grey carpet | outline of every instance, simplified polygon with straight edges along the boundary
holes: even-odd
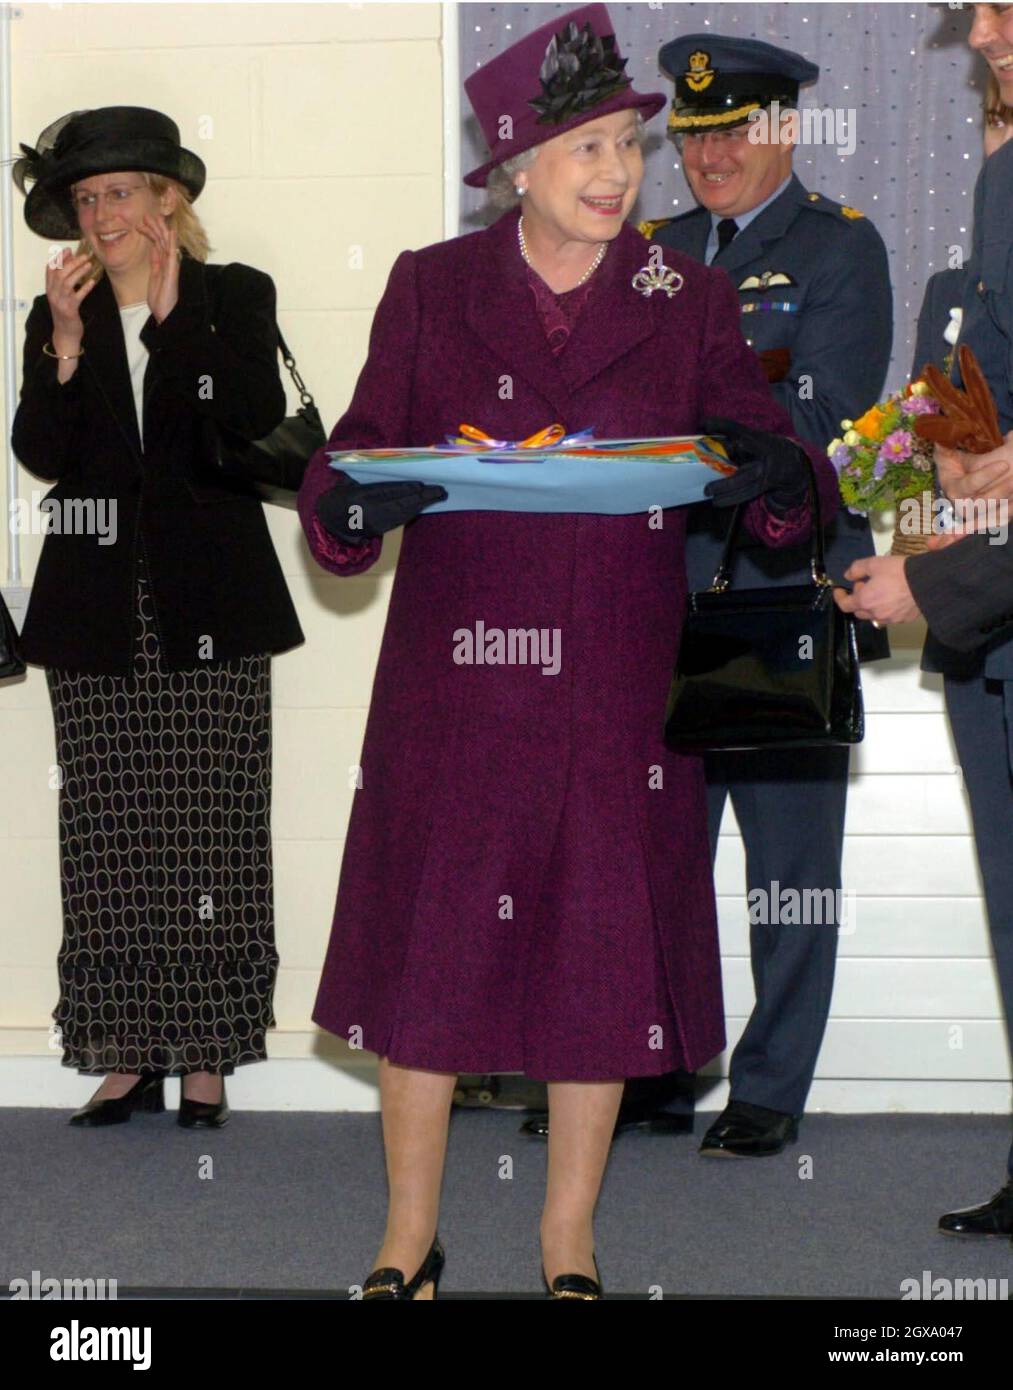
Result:
[[[117,1278],[121,1288],[235,1288],[339,1291],[365,1278],[376,1251],[383,1224],[385,1187],[377,1115],[239,1112],[221,1133],[181,1131],[172,1112],[97,1131],[71,1129],[62,1110],[0,1109],[3,1199],[0,1203],[0,1288],[17,1276]],[[695,1151],[708,1117],[697,1117],[697,1138],[632,1134],[614,1144],[597,1222],[598,1256],[607,1291],[644,1294],[657,1285],[668,1295],[898,1298],[903,1278],[1013,1278],[1013,1249],[1007,1241],[962,1241],[935,1233],[939,1212],[988,1198],[1002,1183],[1010,1122],[1001,1116],[812,1116],[803,1123],[799,1143],[777,1158],[757,1161],[702,1160]],[[440,1230],[447,1252],[445,1292],[538,1292],[537,1228],[545,1165],[545,1144],[519,1136],[516,1112],[463,1111],[454,1116]],[[213,1178],[199,1177],[202,1155],[213,1158]],[[802,1157],[811,1159],[812,1178],[799,1178]]]

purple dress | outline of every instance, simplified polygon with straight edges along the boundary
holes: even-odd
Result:
[[[520,1072],[546,1080],[604,1080],[697,1068],[724,1048],[719,952],[701,759],[674,754],[662,742],[665,704],[685,606],[684,512],[669,508],[659,529],[646,516],[550,515],[479,512],[422,515],[405,529],[375,680],[330,940],[313,1018],[326,1029],[402,1065],[448,1072]],[[585,287],[559,298],[533,283],[517,249],[516,213],[508,213],[490,229],[399,257],[374,320],[368,357],[349,408],[333,431],[328,449],[432,443],[469,421],[497,438],[523,438],[553,421],[605,437],[693,433],[707,414],[727,415],[762,429],[792,432],[740,332],[737,296],[727,277],[666,249],[663,258],[684,279],[679,293],[644,295],[633,284],[648,258],[647,243],[626,225]],[[359,574],[376,560],[381,542],[345,547],[326,537],[314,515],[315,500],[336,481],[322,450],[311,462],[298,504],[316,560],[335,574]],[[532,631],[557,642],[558,661],[455,660],[480,622],[485,633]],[[808,532],[806,510],[778,519],[760,500],[747,508],[746,525],[764,544],[792,544]],[[824,456],[812,450],[827,516],[836,508],[836,479]]]

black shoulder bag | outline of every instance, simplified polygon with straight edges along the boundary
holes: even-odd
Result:
[[[219,469],[231,478],[247,481],[262,500],[293,508],[309,461],[313,454],[328,441],[314,400],[299,373],[294,358],[276,324],[282,360],[299,394],[300,405],[295,415],[287,416],[269,435],[252,442],[221,426],[217,426]],[[207,303],[206,276],[201,276]]]
[[[741,521],[742,505],[732,515],[719,567],[710,588],[691,594],[666,714],[665,742],[679,752],[843,745],[860,742],[864,734],[864,718],[854,617],[838,609],[825,565],[819,501],[812,464],[806,459],[812,524],[810,568],[812,581],[802,585],[735,590],[730,583],[732,552]]]

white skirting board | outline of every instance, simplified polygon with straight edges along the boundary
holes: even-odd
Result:
[[[229,1100],[235,1110],[354,1112],[376,1111],[379,1104],[375,1060],[368,1055],[335,1059],[319,1055],[281,1056],[282,1047],[276,1045],[272,1059],[262,1064],[241,1067],[227,1080]],[[809,1113],[962,1113],[1009,1114],[1012,1094],[1008,1080],[940,1080],[923,1078],[824,1078],[815,1080],[808,1106]],[[84,1103],[99,1083],[62,1066],[57,1053],[25,1049],[23,1032],[17,1053],[5,1047],[0,1029],[0,1107],[74,1108]],[[720,1110],[727,1100],[727,1081],[722,1079],[702,1098],[702,1111]],[[177,1103],[177,1083],[170,1080],[167,1099],[171,1107]],[[296,1035],[287,1035],[289,1052]]]

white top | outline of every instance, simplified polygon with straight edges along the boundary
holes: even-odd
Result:
[[[145,300],[138,303],[121,307],[120,311],[139,433],[143,448],[143,384],[149,353],[139,335],[150,314],[150,308]]]

